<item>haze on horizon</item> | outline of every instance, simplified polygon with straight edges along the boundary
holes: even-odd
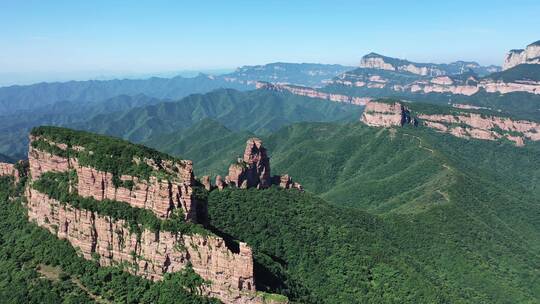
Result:
[[[373,1],[277,1],[237,1],[233,3],[222,1],[204,1],[185,3],[174,1],[100,1],[89,2],[77,1],[44,1],[4,2],[0,4],[0,86],[48,81],[57,81],[123,77],[171,76],[182,71],[222,71],[244,65],[266,64],[272,62],[308,62],[356,65],[362,56],[372,51],[392,57],[405,58],[412,61],[441,63],[462,60],[476,61],[480,63],[501,65],[504,55],[509,49],[520,48],[539,39],[540,17],[540,2],[529,0],[513,1],[455,1],[451,2]]]

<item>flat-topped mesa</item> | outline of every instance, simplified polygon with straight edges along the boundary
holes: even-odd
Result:
[[[303,96],[311,98],[317,98],[331,101],[335,102],[352,104],[361,106],[372,100],[372,97],[367,97],[349,96],[341,94],[323,92],[313,88],[293,85],[283,84],[278,84],[266,82],[259,81],[255,84],[257,89],[274,91],[279,92],[289,92],[295,95]]]
[[[223,303],[248,304],[277,303],[272,301],[268,302],[256,291],[252,249],[245,243],[229,244],[223,239],[200,226],[194,224],[207,213],[206,202],[198,202],[193,193],[193,186],[200,186],[194,179],[191,161],[179,160],[150,149],[113,138],[60,128],[45,127],[34,129],[30,138],[29,161],[31,181],[25,190],[29,219],[62,239],[66,239],[84,258],[94,259],[102,266],[120,265],[124,270],[151,280],[161,280],[166,273],[176,272],[190,267],[208,283],[201,287],[202,294],[220,299]],[[265,156],[259,143],[253,142],[258,151],[249,158],[253,164],[264,163]],[[140,216],[142,208],[150,210],[157,216],[152,219],[150,215]],[[184,219],[175,216],[168,218],[171,212],[184,211]],[[104,199],[111,208],[98,208]],[[130,211],[108,213],[110,209]],[[61,186],[64,179],[68,180],[68,187]],[[81,196],[86,197],[83,204]]]
[[[360,120],[369,126],[382,127],[404,126],[406,124],[418,125],[416,118],[412,117],[408,108],[398,101],[390,100],[380,100],[376,101],[368,102]]]
[[[529,45],[524,49],[517,49],[511,50],[507,53],[505,57],[503,66],[503,70],[509,69],[520,64],[540,64],[540,40]]]
[[[449,108],[441,107],[438,110],[434,111],[419,105],[412,104],[408,108],[399,101],[387,100],[379,100],[368,103],[362,116],[361,121],[370,126],[379,127],[399,127],[409,124],[416,126],[421,125],[433,129],[438,132],[447,133],[457,137],[466,138],[472,138],[486,140],[493,140],[505,139],[512,142],[517,146],[524,146],[526,140],[535,141],[540,141],[540,123],[523,120],[517,120],[507,117],[485,114],[490,111],[484,108],[472,106],[462,106]],[[416,109],[414,114],[410,108]]]
[[[271,176],[270,172],[270,160],[261,140],[257,138],[251,138],[247,140],[243,158],[239,158],[237,162],[233,164],[229,167],[229,172],[224,182],[219,175],[216,178],[216,185],[220,190],[226,185],[233,187],[244,188],[267,188],[274,184],[282,187],[288,189],[292,188],[302,190],[302,186],[300,184],[293,182],[291,178],[287,175],[281,176]]]
[[[192,187],[195,182],[192,162],[188,160],[179,160],[147,148],[104,136],[92,135],[100,138],[103,148],[99,148],[94,141],[88,140],[88,145],[78,143],[87,139],[89,133],[58,128],[59,134],[66,133],[65,142],[49,137],[38,129],[30,136],[29,154],[30,172],[33,180],[37,180],[44,172],[65,172],[71,170],[77,171],[78,179],[77,191],[80,196],[103,200],[107,199],[125,202],[134,207],[149,209],[161,218],[168,218],[176,210],[182,212],[187,221],[198,222],[197,207],[197,201],[194,197]],[[113,145],[118,145],[115,151]]]
[[[446,71],[437,67],[437,65],[431,64],[426,64],[410,62],[406,60],[388,57],[374,53],[370,53],[362,57],[359,67],[363,68],[367,68],[394,71],[402,71],[411,73],[423,76],[434,76],[447,75]]]

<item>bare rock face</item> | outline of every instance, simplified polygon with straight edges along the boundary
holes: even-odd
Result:
[[[425,64],[415,64],[415,63],[400,59],[390,58],[374,53],[370,53],[370,54],[363,56],[359,66],[362,68],[377,69],[393,71],[404,71],[423,76],[437,76],[444,75],[447,73],[435,65]]]
[[[295,86],[284,84],[273,84],[266,82],[256,82],[256,89],[262,89],[282,92],[286,91],[296,95],[304,96],[312,98],[316,98],[328,100],[341,103],[347,103],[357,105],[364,105],[373,98],[367,97],[363,97],[349,96],[341,94],[337,94],[322,92],[312,88],[307,87]]]
[[[108,266],[122,264],[128,265],[128,271],[152,280],[160,280],[165,273],[179,271],[191,264],[195,272],[203,278],[213,283],[204,290],[205,295],[219,298],[226,303],[262,303],[262,300],[255,296],[252,250],[244,243],[240,243],[238,251],[234,252],[227,247],[224,240],[216,236],[184,235],[167,232],[156,233],[145,229],[140,236],[130,231],[123,220],[115,220],[89,211],[76,209],[68,204],[64,205],[29,187],[27,191],[29,219],[35,222],[60,238],[68,240],[86,259],[97,259],[101,266]]]
[[[416,120],[410,116],[410,111],[401,102],[373,101],[367,104],[361,118],[362,122],[370,126],[381,127],[391,127],[398,126],[400,127],[406,124],[412,123],[415,125],[417,124]]]
[[[505,58],[503,66],[503,70],[508,69],[520,64],[540,64],[540,41],[535,42],[529,45],[524,49],[511,50],[507,54]]]
[[[100,171],[90,167],[80,166],[76,158],[65,158],[35,149],[30,145],[28,154],[32,178],[38,179],[43,172],[65,172],[72,169],[77,171],[78,179],[78,194],[84,197],[92,197],[98,200],[110,199],[125,202],[134,207],[149,209],[162,218],[168,218],[175,209],[182,209],[186,220],[197,222],[197,203],[192,194],[192,186],[194,182],[192,165],[191,161],[185,161],[181,169],[177,169],[179,179],[176,181],[160,180],[153,176],[148,180],[143,180],[136,177],[124,175],[120,177],[120,181],[130,181],[133,185],[130,189],[123,186],[115,186],[112,173]]]
[[[229,173],[226,179],[227,183],[243,188],[250,188],[254,187],[261,188],[268,188],[271,184],[269,156],[268,158],[266,150],[262,145],[262,141],[257,138],[252,138],[247,141],[245,151],[242,159],[239,159],[237,163],[233,164],[229,168]]]
[[[17,183],[19,180],[19,173],[14,164],[8,163],[1,163],[0,161],[0,176],[12,176],[15,180]]]
[[[512,118],[492,116],[464,112],[458,115],[442,114],[418,114],[418,116],[423,122],[427,126],[441,132],[449,133],[455,136],[465,138],[473,138],[487,140],[496,140],[504,138],[513,142],[517,146],[525,146],[525,140],[540,141],[540,123],[523,120],[512,120]]]
[[[294,182],[288,175],[280,176],[271,176],[270,171],[270,160],[261,140],[257,138],[251,138],[247,141],[243,157],[238,159],[237,162],[230,165],[228,174],[223,182],[220,176],[216,177],[216,187],[221,190],[226,186],[235,187],[244,189],[249,188],[255,188],[262,189],[270,187],[272,185],[278,185],[286,189],[292,189],[303,190],[302,186],[298,183]]]
[[[370,126],[381,127],[398,127],[407,124],[412,124],[415,126],[421,124],[426,127],[431,128],[439,132],[448,133],[460,138],[472,138],[486,140],[493,140],[506,139],[512,142],[517,146],[524,146],[526,140],[535,141],[540,141],[540,123],[523,120],[516,120],[506,117],[501,117],[482,114],[471,112],[461,112],[449,114],[435,114],[415,113],[414,115],[403,105],[399,102],[379,102],[375,101],[368,104],[362,116],[361,121]],[[467,105],[453,105],[457,109],[483,109],[483,108]]]
[[[61,203],[36,190],[29,186],[26,191],[28,214],[30,220],[47,229],[58,237],[69,241],[86,259],[96,259],[102,266],[121,265],[128,271],[152,280],[160,280],[165,273],[182,270],[189,264],[198,275],[212,283],[202,289],[205,295],[218,298],[225,303],[266,303],[262,297],[255,292],[255,284],[252,249],[244,243],[240,243],[238,247],[228,247],[223,239],[214,235],[183,234],[166,231],[153,231],[143,228],[140,234],[129,229],[125,221],[119,220],[90,211],[75,208],[68,203]],[[93,198],[97,200],[111,199],[127,203],[134,207],[152,210],[158,216],[165,218],[176,208],[182,208],[186,221],[197,221],[201,212],[206,213],[206,204],[199,204],[192,195],[194,179],[190,161],[184,161],[182,165],[171,171],[178,174],[176,181],[159,180],[155,177],[145,180],[126,175],[119,177],[122,182],[130,181],[133,186],[128,188],[123,186],[115,187],[111,173],[80,165],[76,158],[63,158],[34,148],[30,144],[29,157],[30,176],[34,182],[45,172],[65,172],[73,169],[78,173],[77,190],[79,195]],[[256,168],[262,168],[267,158],[264,151],[253,142],[255,151],[247,156]],[[59,149],[68,149],[65,145],[58,144]],[[259,170],[263,179],[267,176],[263,171]],[[11,166],[0,166],[9,171]],[[172,168],[175,164],[164,164]]]

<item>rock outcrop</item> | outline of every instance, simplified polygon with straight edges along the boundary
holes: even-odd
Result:
[[[400,102],[396,101],[384,101],[373,101],[367,104],[361,118],[362,122],[370,126],[381,127],[389,127],[398,126],[400,127],[406,124],[410,124],[417,125],[417,120],[413,117],[411,117],[409,109]]]
[[[227,247],[224,240],[216,236],[184,235],[164,231],[157,233],[144,229],[140,235],[130,231],[124,221],[117,220],[86,210],[79,210],[67,204],[63,204],[29,187],[27,191],[29,219],[35,222],[60,238],[68,240],[86,259],[96,259],[102,266],[120,265],[125,264],[130,272],[154,280],[160,280],[165,273],[182,270],[190,264],[195,272],[212,283],[203,290],[206,295],[219,298],[226,303],[258,303],[262,302],[252,293],[255,289],[251,248],[240,242],[238,252],[233,252]]]
[[[265,82],[260,82],[260,81],[256,83],[256,89],[262,89],[282,92],[285,91],[297,95],[328,100],[336,102],[353,104],[356,105],[363,105],[368,104],[366,103],[373,99],[369,97],[361,97],[349,96],[341,94],[328,93],[317,90],[312,88],[306,87],[296,86],[284,84],[276,84]]]
[[[460,138],[471,138],[487,140],[493,140],[506,139],[512,142],[517,146],[521,146],[525,145],[526,140],[535,141],[540,141],[540,123],[523,120],[514,120],[510,118],[471,112],[453,110],[446,114],[437,114],[417,112],[413,113],[409,108],[398,101],[387,101],[375,101],[368,103],[362,116],[361,121],[370,126],[381,127],[400,127],[406,124],[411,124],[415,126],[422,125],[440,132],[448,133]],[[466,109],[477,110],[480,107],[469,106],[459,106],[454,108],[466,110]]]
[[[445,75],[448,73],[434,64],[423,64],[415,63],[400,59],[392,58],[384,56],[375,53],[371,53],[362,57],[359,67],[364,68],[377,69],[393,71],[402,71],[411,73],[423,76],[434,76]]]
[[[503,66],[503,70],[509,69],[520,64],[540,64],[540,41],[537,41],[527,46],[525,49],[518,49],[510,50],[505,57]]]
[[[510,118],[463,112],[455,114],[426,114],[418,113],[417,116],[427,126],[441,132],[449,133],[455,136],[465,138],[472,138],[488,140],[496,140],[504,138],[515,143],[516,146],[525,146],[525,140],[540,141],[540,123],[523,120],[514,120]]]
[[[303,190],[301,185],[293,181],[288,175],[280,176],[271,176],[270,169],[270,160],[261,140],[257,138],[251,138],[247,140],[243,158],[239,158],[236,163],[230,165],[228,174],[223,182],[220,176],[216,177],[216,185],[220,190],[226,185],[230,187],[247,188],[257,188],[261,189],[270,187],[272,184],[281,186],[282,188]]]
[[[19,173],[14,164],[8,163],[1,163],[0,161],[0,176],[12,176],[15,180],[17,183],[19,180]]]
[[[28,213],[29,219],[63,239],[69,241],[86,259],[94,259],[103,266],[118,265],[135,274],[154,280],[160,280],[164,274],[181,270],[190,265],[195,272],[211,284],[202,288],[203,294],[217,298],[226,303],[270,303],[255,291],[255,282],[252,249],[243,242],[236,246],[228,245],[225,240],[209,232],[205,234],[185,234],[162,230],[153,231],[141,226],[134,232],[124,220],[112,218],[94,211],[76,208],[68,202],[60,202],[35,189],[31,185],[47,172],[77,172],[77,187],[72,189],[80,196],[91,197],[98,201],[108,199],[126,203],[136,208],[145,208],[164,219],[173,211],[180,207],[184,213],[186,221],[197,222],[202,215],[207,212],[206,205],[196,200],[193,194],[193,187],[195,183],[191,161],[183,161],[179,164],[160,161],[159,170],[171,170],[166,174],[175,174],[167,179],[162,179],[152,176],[147,180],[134,176],[121,175],[120,180],[121,186],[115,184],[111,173],[80,165],[81,161],[75,156],[62,157],[32,146],[32,141],[48,139],[32,136],[29,150],[29,166],[31,181],[26,190]],[[264,170],[268,160],[260,142],[252,141],[250,153],[246,150],[247,160],[254,165],[257,175],[252,178],[260,184],[271,183]],[[69,155],[66,144],[49,142],[65,152],[61,155]],[[148,158],[146,162],[156,165],[154,169],[158,170],[157,164]],[[3,166],[9,171],[11,166]]]
[[[38,179],[43,172],[65,172],[71,169],[77,171],[78,181],[78,194],[84,197],[92,197],[98,200],[108,199],[125,202],[134,207],[149,209],[162,218],[168,218],[174,210],[181,209],[187,221],[197,222],[197,203],[192,194],[192,187],[194,183],[192,161],[183,161],[179,164],[168,164],[177,168],[172,171],[177,178],[170,180],[161,180],[152,175],[147,181],[135,176],[123,175],[119,177],[122,182],[129,182],[130,187],[115,185],[112,173],[98,170],[94,168],[79,165],[77,158],[69,157],[62,157],[45,152],[32,147],[32,142],[40,138],[30,137],[29,155],[30,171],[34,179]],[[57,145],[62,151],[67,149],[64,145]]]

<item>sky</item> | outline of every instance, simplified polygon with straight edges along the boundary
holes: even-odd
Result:
[[[218,72],[244,65],[263,64],[273,62],[309,62],[357,65],[362,56],[372,51],[386,55],[421,62],[449,62],[457,60],[472,60],[480,63],[501,65],[505,54],[510,49],[522,48],[540,38],[540,0],[488,1],[372,1],[302,1],[231,1],[143,1],[98,0],[88,1],[64,1],[0,0],[0,85],[23,84],[42,81],[57,81],[91,79],[105,79],[115,77],[142,77],[199,71]]]

